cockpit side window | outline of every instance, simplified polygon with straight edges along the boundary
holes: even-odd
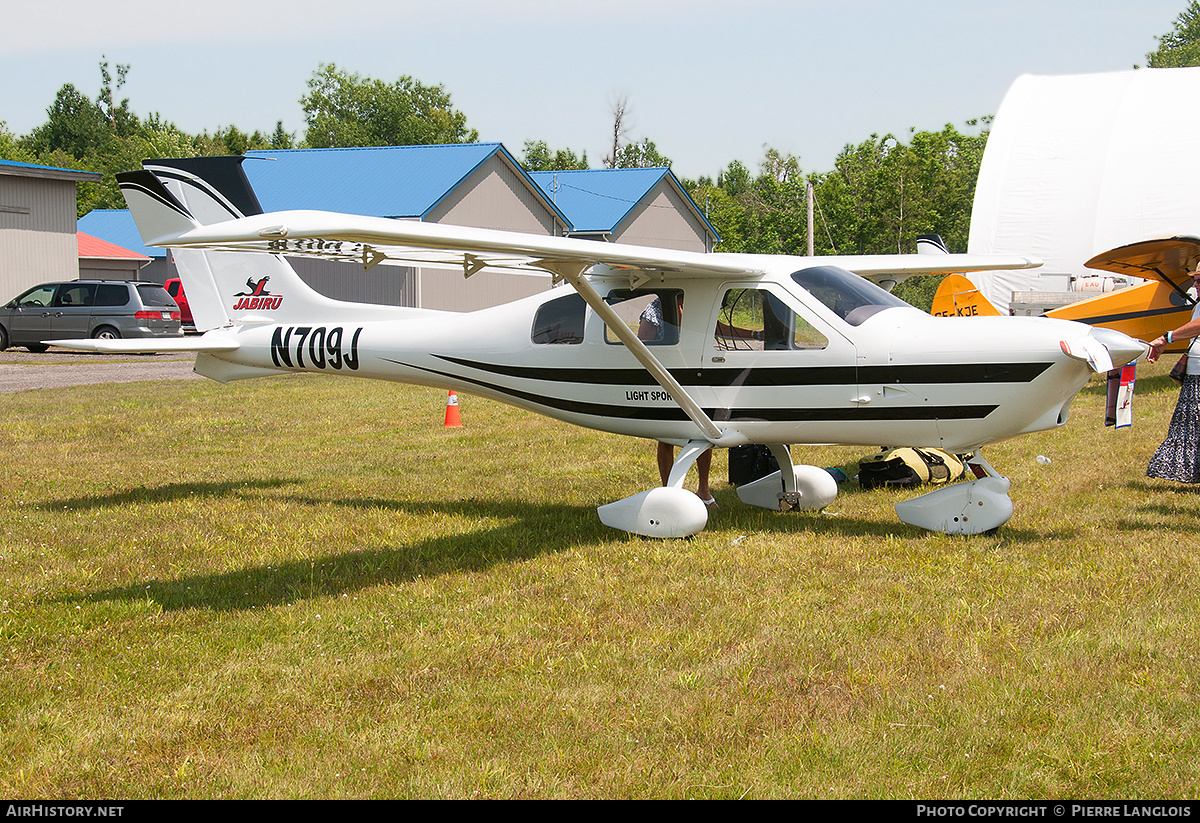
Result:
[[[545,302],[535,313],[532,332],[532,342],[536,344],[579,344],[583,342],[584,324],[586,313],[586,303],[579,294],[574,293]]]
[[[792,279],[842,319],[851,325],[857,326],[876,313],[887,308],[909,306],[909,304],[866,279],[836,266],[817,266],[794,272]]]
[[[721,350],[761,350],[825,349],[829,343],[827,337],[791,309],[776,295],[766,290],[734,288],[724,292],[721,308],[713,334],[714,348]]]
[[[618,315],[637,335],[647,346],[678,344],[683,307],[683,292],[678,289],[658,289],[654,290],[614,290],[608,294],[606,300]],[[611,329],[605,327],[605,339],[607,343],[613,344],[621,342]]]

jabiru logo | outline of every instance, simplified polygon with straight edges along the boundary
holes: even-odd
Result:
[[[236,293],[234,297],[239,298],[233,307],[233,311],[252,310],[273,310],[278,309],[282,302],[282,296],[271,295],[265,286],[270,276],[265,276],[257,281],[250,279],[246,280],[247,291]]]

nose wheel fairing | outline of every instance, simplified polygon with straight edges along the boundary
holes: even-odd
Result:
[[[914,499],[897,503],[895,508],[900,521],[928,530],[949,534],[981,534],[993,531],[1008,521],[1013,513],[1013,503],[1008,494],[1011,483],[1007,478],[1000,476],[982,456],[977,453],[969,460],[969,465],[983,472],[984,476],[971,481],[955,483],[929,492]]]

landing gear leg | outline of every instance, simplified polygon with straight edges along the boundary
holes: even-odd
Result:
[[[769,444],[768,446],[780,467],[780,471],[741,486],[737,490],[738,497],[746,504],[770,509],[785,511],[813,510],[822,508],[833,502],[837,494],[837,483],[829,473],[818,467],[803,465],[797,466],[793,463],[788,446],[783,444]]]

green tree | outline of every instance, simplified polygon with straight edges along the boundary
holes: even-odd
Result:
[[[45,155],[60,152],[82,161],[101,155],[107,150],[109,141],[114,137],[127,137],[136,132],[139,126],[136,116],[131,112],[127,99],[114,104],[114,93],[124,85],[129,66],[118,65],[115,89],[108,63],[102,60],[99,66],[102,80],[100,91],[95,101],[90,100],[71,84],[62,86],[47,113],[47,122],[33,131],[25,141],[27,148],[36,154]]]
[[[619,147],[612,168],[647,168],[670,167],[671,163],[670,159],[662,155],[651,140],[645,137],[642,141],[635,143],[629,143]]]
[[[756,177],[739,161],[732,161],[719,175],[716,183],[703,179],[697,183],[684,183],[689,193],[721,237],[715,251],[778,254],[803,254],[805,250],[806,211],[805,180],[798,158],[768,148]]]
[[[0,120],[0,159],[21,162],[37,162],[35,156],[20,142],[18,138],[7,129],[7,124]]]
[[[114,102],[114,93],[123,87],[130,68],[129,64],[117,64],[117,80],[115,90],[107,61],[103,58],[100,64],[102,80],[100,91],[96,103],[101,114],[105,118],[112,133],[121,136],[127,136],[135,132],[139,125],[137,117],[130,110],[128,98],[124,99],[118,104]]]
[[[71,84],[64,84],[57,93],[54,101],[47,111],[47,122],[30,133],[25,142],[30,151],[40,155],[62,152],[78,161],[101,153],[110,135],[106,116],[97,105],[81,93]]]
[[[321,64],[308,82],[309,93],[300,99],[308,126],[305,138],[307,146],[315,148],[456,143],[475,142],[479,133],[467,127],[465,115],[453,109],[449,96],[441,86],[425,86],[407,75],[391,84],[346,73],[332,64]]]
[[[524,144],[523,165],[528,171],[550,171],[585,170],[589,168],[586,152],[579,156],[569,149],[562,149],[552,152],[544,141],[528,141]]]
[[[246,134],[233,125],[209,135],[207,132],[193,139],[196,154],[202,155],[240,155],[252,150],[279,148],[273,144],[273,139],[256,130],[253,134]]]
[[[907,146],[891,135],[873,137],[855,146],[847,146],[836,160],[834,171],[816,178],[815,189],[822,231],[816,232],[817,253],[881,254],[914,252],[917,238],[926,233],[939,233],[953,252],[966,250],[975,185],[987,138],[987,130],[977,136],[965,135],[949,124],[939,132],[914,132]],[[896,288],[897,294],[915,305],[928,310],[936,284],[934,278],[912,278]]]
[[[275,150],[282,150],[295,148],[294,133],[289,133],[284,129],[282,121],[277,121],[276,127],[269,141],[269,148]]]
[[[1158,38],[1159,48],[1147,55],[1148,67],[1153,68],[1163,68],[1200,66],[1200,0],[1192,0],[1187,7],[1174,21],[1172,31]]]

